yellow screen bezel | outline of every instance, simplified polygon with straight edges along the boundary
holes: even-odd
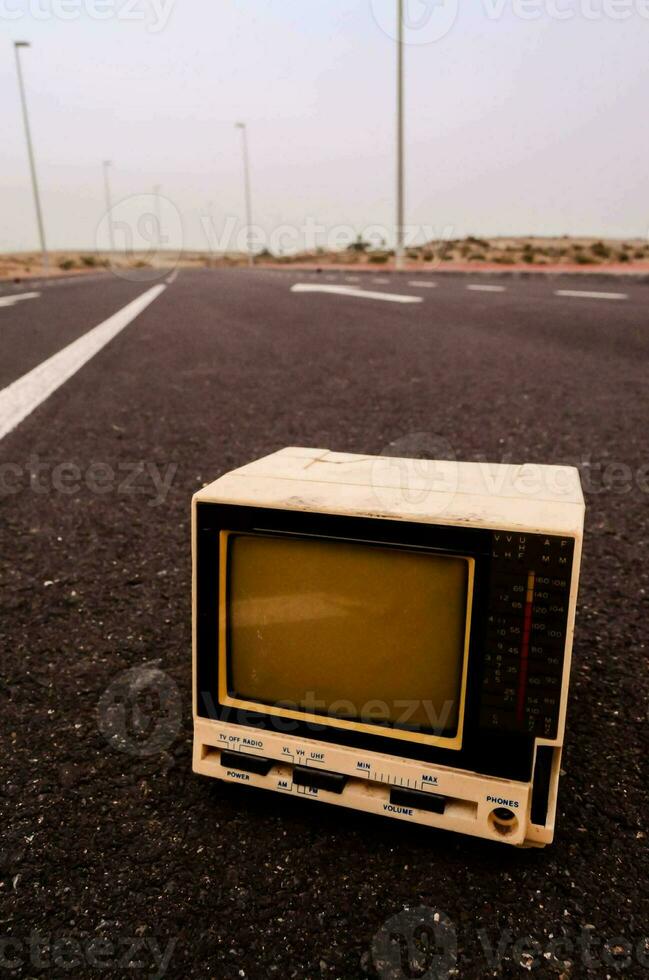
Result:
[[[340,718],[236,698],[230,694],[227,684],[227,600],[228,574],[228,538],[237,534],[260,537],[271,537],[270,535],[221,530],[219,534],[219,612],[218,635],[218,696],[220,704],[225,706],[344,730],[376,735],[459,751],[462,747],[466,698],[470,634],[475,568],[475,561],[472,557],[454,554],[448,556],[465,560],[468,565],[465,634],[457,730],[454,736],[447,737],[371,723]],[[303,539],[309,535],[298,535]],[[359,540],[359,544],[370,543]],[[287,538],[292,535],[280,535]]]

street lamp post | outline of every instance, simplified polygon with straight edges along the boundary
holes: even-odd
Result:
[[[31,47],[28,41],[14,41],[14,48],[16,65],[27,146],[35,205],[39,234],[41,248],[43,269],[48,269],[48,255],[46,245],[44,226],[32,142],[28,115],[28,111],[21,66],[19,49]]]
[[[108,222],[109,238],[111,257],[115,255],[115,247],[113,221],[112,210],[112,202],[109,171],[112,164],[110,160],[103,160],[104,189],[105,193],[105,204]]]
[[[248,264],[251,268],[254,264],[254,257],[252,247],[252,213],[249,158],[247,134],[247,128],[245,123],[238,122],[234,125],[241,131],[242,137],[242,147],[244,174],[245,208],[246,212],[247,234]]]
[[[397,0],[397,138],[397,177],[395,266],[397,270],[402,270],[404,266],[404,120],[404,50],[403,25],[404,21],[403,0]]]

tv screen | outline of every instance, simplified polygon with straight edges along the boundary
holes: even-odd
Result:
[[[473,565],[472,558],[412,551],[363,543],[224,532],[227,573],[222,578],[221,676],[227,703],[243,708],[272,706],[271,711],[293,717],[313,715],[360,727],[386,725],[406,731],[454,737],[460,727],[468,643]]]

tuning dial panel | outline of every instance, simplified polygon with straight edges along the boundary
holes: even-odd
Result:
[[[484,658],[480,721],[481,728],[524,732],[548,738],[556,737],[560,705],[574,546],[574,540],[570,537],[494,532],[492,536],[491,576]]]

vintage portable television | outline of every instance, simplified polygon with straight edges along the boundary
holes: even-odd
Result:
[[[231,472],[198,492],[193,499],[194,612],[194,771],[211,777],[517,845],[542,846],[553,839],[584,519],[584,503],[577,470],[570,467],[446,462],[359,456],[305,448],[288,448]]]

